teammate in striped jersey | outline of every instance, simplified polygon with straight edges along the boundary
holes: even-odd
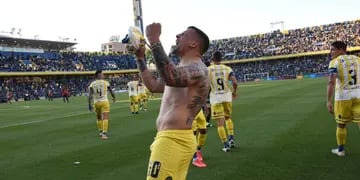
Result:
[[[145,85],[140,81],[138,85],[138,90],[139,104],[140,110],[142,110],[147,111],[147,107],[148,95],[148,91]]]
[[[217,124],[218,134],[221,140],[224,145],[223,151],[228,152],[231,147],[235,147],[233,121],[231,120],[232,106],[232,99],[237,98],[237,81],[231,68],[228,66],[221,64],[221,54],[218,50],[213,54],[213,58],[212,60],[214,64],[208,67],[210,79],[210,85],[211,89],[210,94],[210,99],[212,118],[217,120]],[[224,122],[226,125],[227,132],[229,136],[228,139],[224,126]],[[232,82],[232,90],[230,86],[229,80],[233,81]]]
[[[341,41],[337,41],[331,44],[330,54],[332,59],[329,64],[329,78],[327,88],[327,108],[329,112],[335,115],[335,119],[337,123],[336,135],[337,143],[338,147],[330,151],[337,156],[345,156],[345,149],[346,137],[347,133],[346,124],[350,122],[360,122],[360,79],[358,79],[360,76],[360,60],[358,56],[352,55],[347,55],[346,52],[347,45]],[[333,97],[335,102],[333,107]]]
[[[115,102],[115,96],[112,90],[108,81],[104,80],[104,76],[101,70],[98,71],[96,71],[95,75],[97,79],[90,84],[89,88],[89,92],[90,92],[88,101],[89,105],[89,110],[92,111],[96,112],[97,118],[97,126],[99,130],[99,134],[101,137],[101,139],[108,139],[108,135],[107,135],[109,123],[108,125],[108,115],[110,111],[110,105],[108,101],[108,93],[109,91],[113,99],[113,102]]]
[[[139,100],[138,85],[139,85],[138,81],[131,81],[127,83],[128,88],[129,100],[131,113],[134,114],[138,114],[139,112]]]

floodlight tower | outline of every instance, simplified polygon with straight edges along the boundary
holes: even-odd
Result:
[[[135,26],[139,28],[142,32],[142,34],[144,34],[143,21],[142,7],[141,0],[133,0],[133,6],[134,18],[134,22]]]

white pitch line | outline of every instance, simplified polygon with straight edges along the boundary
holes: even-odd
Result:
[[[25,125],[33,124],[49,121],[56,119],[59,119],[57,118],[51,118],[53,119],[38,120],[36,121],[24,122],[12,124],[10,125],[0,126],[0,129],[4,129],[4,128],[20,126]],[[62,117],[64,118],[68,118],[69,117],[81,115],[90,113],[92,112],[87,112],[85,113],[71,113],[65,114],[66,115]],[[119,100],[121,101],[116,101],[119,102],[127,102],[130,100]],[[155,99],[150,99],[153,100],[159,100],[162,98],[153,98]]]
[[[2,126],[0,126],[0,129],[2,129],[10,127],[22,126],[23,125],[33,124],[49,121],[54,120],[59,118],[51,118],[49,119],[39,120],[35,121],[25,122],[18,123]],[[66,114],[61,118],[69,118],[69,117],[81,115],[90,113],[92,112],[87,112],[85,113],[70,113]]]

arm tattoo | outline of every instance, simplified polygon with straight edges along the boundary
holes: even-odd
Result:
[[[144,60],[137,60],[137,64],[140,71],[140,75],[146,86],[151,92],[155,92],[160,93],[164,91],[164,87],[165,85],[161,80],[156,77],[150,72],[149,71]]]
[[[156,66],[159,73],[161,77],[168,86],[179,87],[185,87],[190,85],[188,84],[191,84],[203,79],[206,77],[204,70],[199,67],[199,64],[195,63],[190,64],[186,66],[178,67],[177,67],[172,63],[171,63],[162,46],[160,43],[157,43],[152,46],[152,51]]]
[[[169,61],[168,57],[165,52],[161,43],[155,43],[151,48],[153,55],[153,56],[155,60],[156,67],[157,67],[159,71],[163,70],[166,65],[170,63],[170,59]]]
[[[143,72],[147,69],[147,68],[146,64],[144,60],[137,60],[137,65],[140,71]]]

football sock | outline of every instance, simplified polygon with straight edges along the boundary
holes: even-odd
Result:
[[[207,136],[206,132],[205,134],[199,133],[198,136],[198,147],[202,148],[201,147],[205,144],[205,141]]]
[[[139,104],[137,103],[135,103],[134,108],[135,106],[134,111],[137,112],[139,111]]]
[[[97,120],[97,126],[99,131],[100,131],[104,130],[102,128],[102,123],[104,123],[100,120]]]
[[[109,127],[108,123],[108,119],[101,120],[103,121],[103,125],[102,123],[103,127],[103,132],[106,133],[108,132],[108,125]]]
[[[344,150],[344,146],[346,142],[347,129],[345,128],[341,128],[337,127],[336,132],[337,143],[339,147],[339,151],[343,151]]]
[[[218,126],[217,131],[218,129],[218,134],[220,138],[221,141],[223,142],[227,142],[227,138],[226,133],[224,126]]]
[[[146,99],[143,103],[143,106],[146,110],[147,108],[147,103]]]
[[[130,104],[130,108],[131,112],[134,112],[135,109],[133,104]]]
[[[227,118],[229,119],[226,119],[225,123],[226,123],[227,132],[229,136],[229,139],[232,140],[233,138],[234,133],[234,129],[233,120],[232,122],[231,118]]]

